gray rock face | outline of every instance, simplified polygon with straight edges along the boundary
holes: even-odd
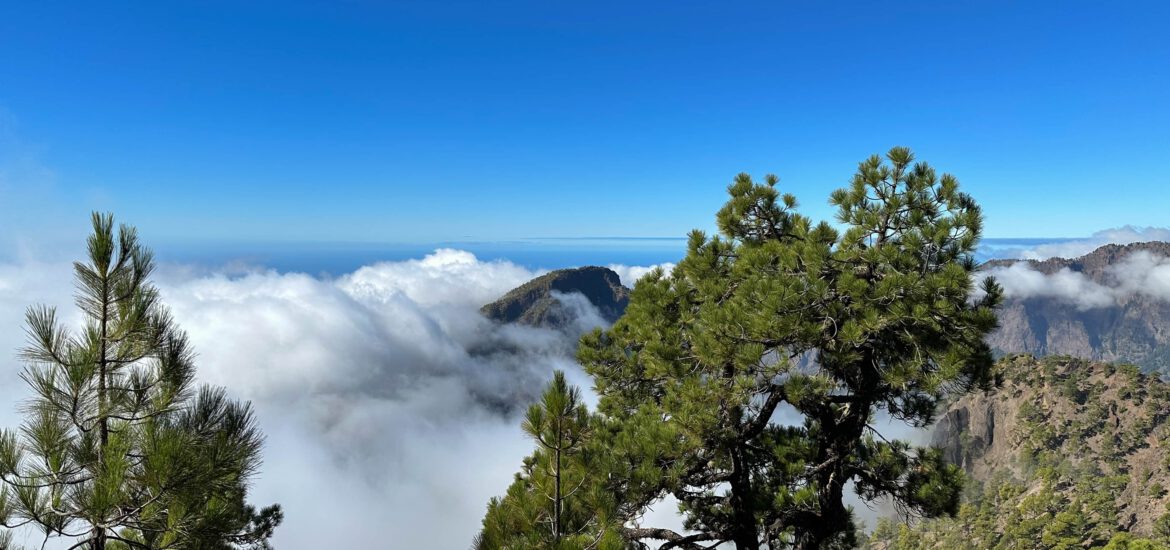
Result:
[[[981,459],[996,444],[996,413],[994,403],[988,400],[974,400],[958,404],[947,411],[934,428],[931,445],[942,449],[947,462],[960,466],[969,473],[973,472],[977,460]]]

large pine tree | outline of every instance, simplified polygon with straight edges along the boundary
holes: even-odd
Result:
[[[729,188],[730,199],[716,217],[721,236],[692,232],[686,258],[669,274],[657,271],[637,282],[625,315],[609,330],[585,337],[578,356],[595,380],[606,429],[598,430],[596,446],[606,449],[606,481],[625,520],[625,536],[632,541],[660,540],[663,548],[706,548],[727,542],[739,549],[774,548],[816,549],[852,546],[855,522],[843,496],[850,485],[866,502],[886,497],[906,511],[928,516],[955,512],[961,486],[959,471],[943,462],[939,452],[888,438],[874,426],[878,413],[917,427],[931,423],[940,398],[991,383],[992,356],[982,337],[995,327],[999,288],[990,280],[973,290],[974,256],[982,225],[980,209],[949,174],[941,176],[902,147],[862,162],[850,185],[831,194],[839,226],[814,222],[796,212],[796,198],[779,192],[775,176],[760,184],[742,173]],[[678,500],[687,525],[684,532],[632,524],[653,503],[670,494]]]
[[[88,240],[88,263],[75,262],[76,301],[85,323],[77,333],[66,330],[52,307],[31,307],[26,315],[29,344],[22,354],[28,365],[21,375],[33,391],[20,430],[0,432],[0,519],[6,527],[37,527],[46,538],[72,539],[73,548],[108,549],[196,549],[263,548],[282,516],[278,505],[258,511],[245,502],[248,481],[259,465],[262,438],[249,405],[228,400],[221,388],[194,387],[194,355],[183,332],[174,323],[149,280],[153,267],[152,253],[139,243],[133,227],[114,228],[113,216],[93,214],[93,233]]]

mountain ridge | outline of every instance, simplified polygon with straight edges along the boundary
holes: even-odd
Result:
[[[1103,361],[1133,363],[1148,371],[1170,373],[1170,300],[1138,292],[1120,294],[1114,302],[1086,307],[1062,296],[1027,296],[1006,298],[999,311],[1000,328],[987,337],[988,344],[999,354],[1028,353],[1039,356],[1068,355]],[[1125,245],[1109,244],[1077,258],[1052,258],[1044,260],[993,260],[981,265],[981,271],[992,272],[1022,264],[1048,277],[1065,270],[1083,276],[1088,282],[1108,288],[1119,284],[1118,271],[1134,254],[1143,253],[1170,259],[1170,243],[1152,241]]]
[[[1064,268],[1083,273],[1096,282],[1102,282],[1108,267],[1136,252],[1143,251],[1170,258],[1170,242],[1156,241],[1147,241],[1127,244],[1105,244],[1084,255],[1070,258],[1054,257],[1042,260],[1032,259],[994,259],[981,264],[980,269],[1009,266],[1020,263],[1025,263],[1044,274],[1052,274]]]

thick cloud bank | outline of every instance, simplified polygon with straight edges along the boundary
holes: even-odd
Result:
[[[1108,267],[1103,282],[1094,281],[1084,274],[1065,268],[1051,274],[1042,273],[1026,263],[1018,263],[1005,267],[996,267],[985,272],[1003,285],[1006,297],[1019,299],[1038,298],[1050,298],[1074,305],[1083,310],[1118,305],[1133,296],[1141,296],[1164,301],[1170,301],[1170,259],[1143,251],[1138,251],[1124,258],[1121,262]]]
[[[253,402],[268,440],[263,471],[256,483],[253,500],[259,504],[281,502],[287,518],[275,541],[278,548],[467,548],[490,497],[502,493],[531,445],[519,430],[519,414],[541,389],[553,369],[565,369],[580,386],[590,386],[571,358],[577,334],[528,327],[495,325],[478,314],[478,308],[540,273],[506,262],[484,262],[461,250],[439,250],[423,259],[371,265],[331,281],[302,274],[255,271],[230,275],[169,266],[155,277],[165,299],[197,350],[200,380],[228,387],[233,395]],[[13,352],[22,342],[22,313],[29,304],[45,302],[71,312],[71,269],[68,264],[0,265],[0,344],[4,351],[3,426],[16,427],[16,401],[27,396]],[[602,318],[581,295],[561,295],[580,320],[571,332],[592,327]]]

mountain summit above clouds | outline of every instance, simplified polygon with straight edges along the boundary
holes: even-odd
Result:
[[[481,312],[488,318],[504,323],[516,323],[549,328],[563,328],[571,324],[580,313],[574,310],[568,296],[575,294],[581,295],[591,304],[606,323],[613,323],[623,314],[628,303],[630,290],[621,284],[619,275],[611,269],[597,266],[588,266],[578,268],[557,270],[538,277],[510,291],[498,300],[482,307]]]
[[[1096,360],[1133,363],[1147,370],[1170,374],[1170,242],[1146,242],[1124,245],[1107,245],[1077,259],[1053,258],[1045,260],[994,260],[983,265],[982,271],[996,277],[1005,288],[1006,299],[999,313],[1001,327],[988,337],[989,344],[1000,353],[1027,353],[1037,355],[1067,355]]]

